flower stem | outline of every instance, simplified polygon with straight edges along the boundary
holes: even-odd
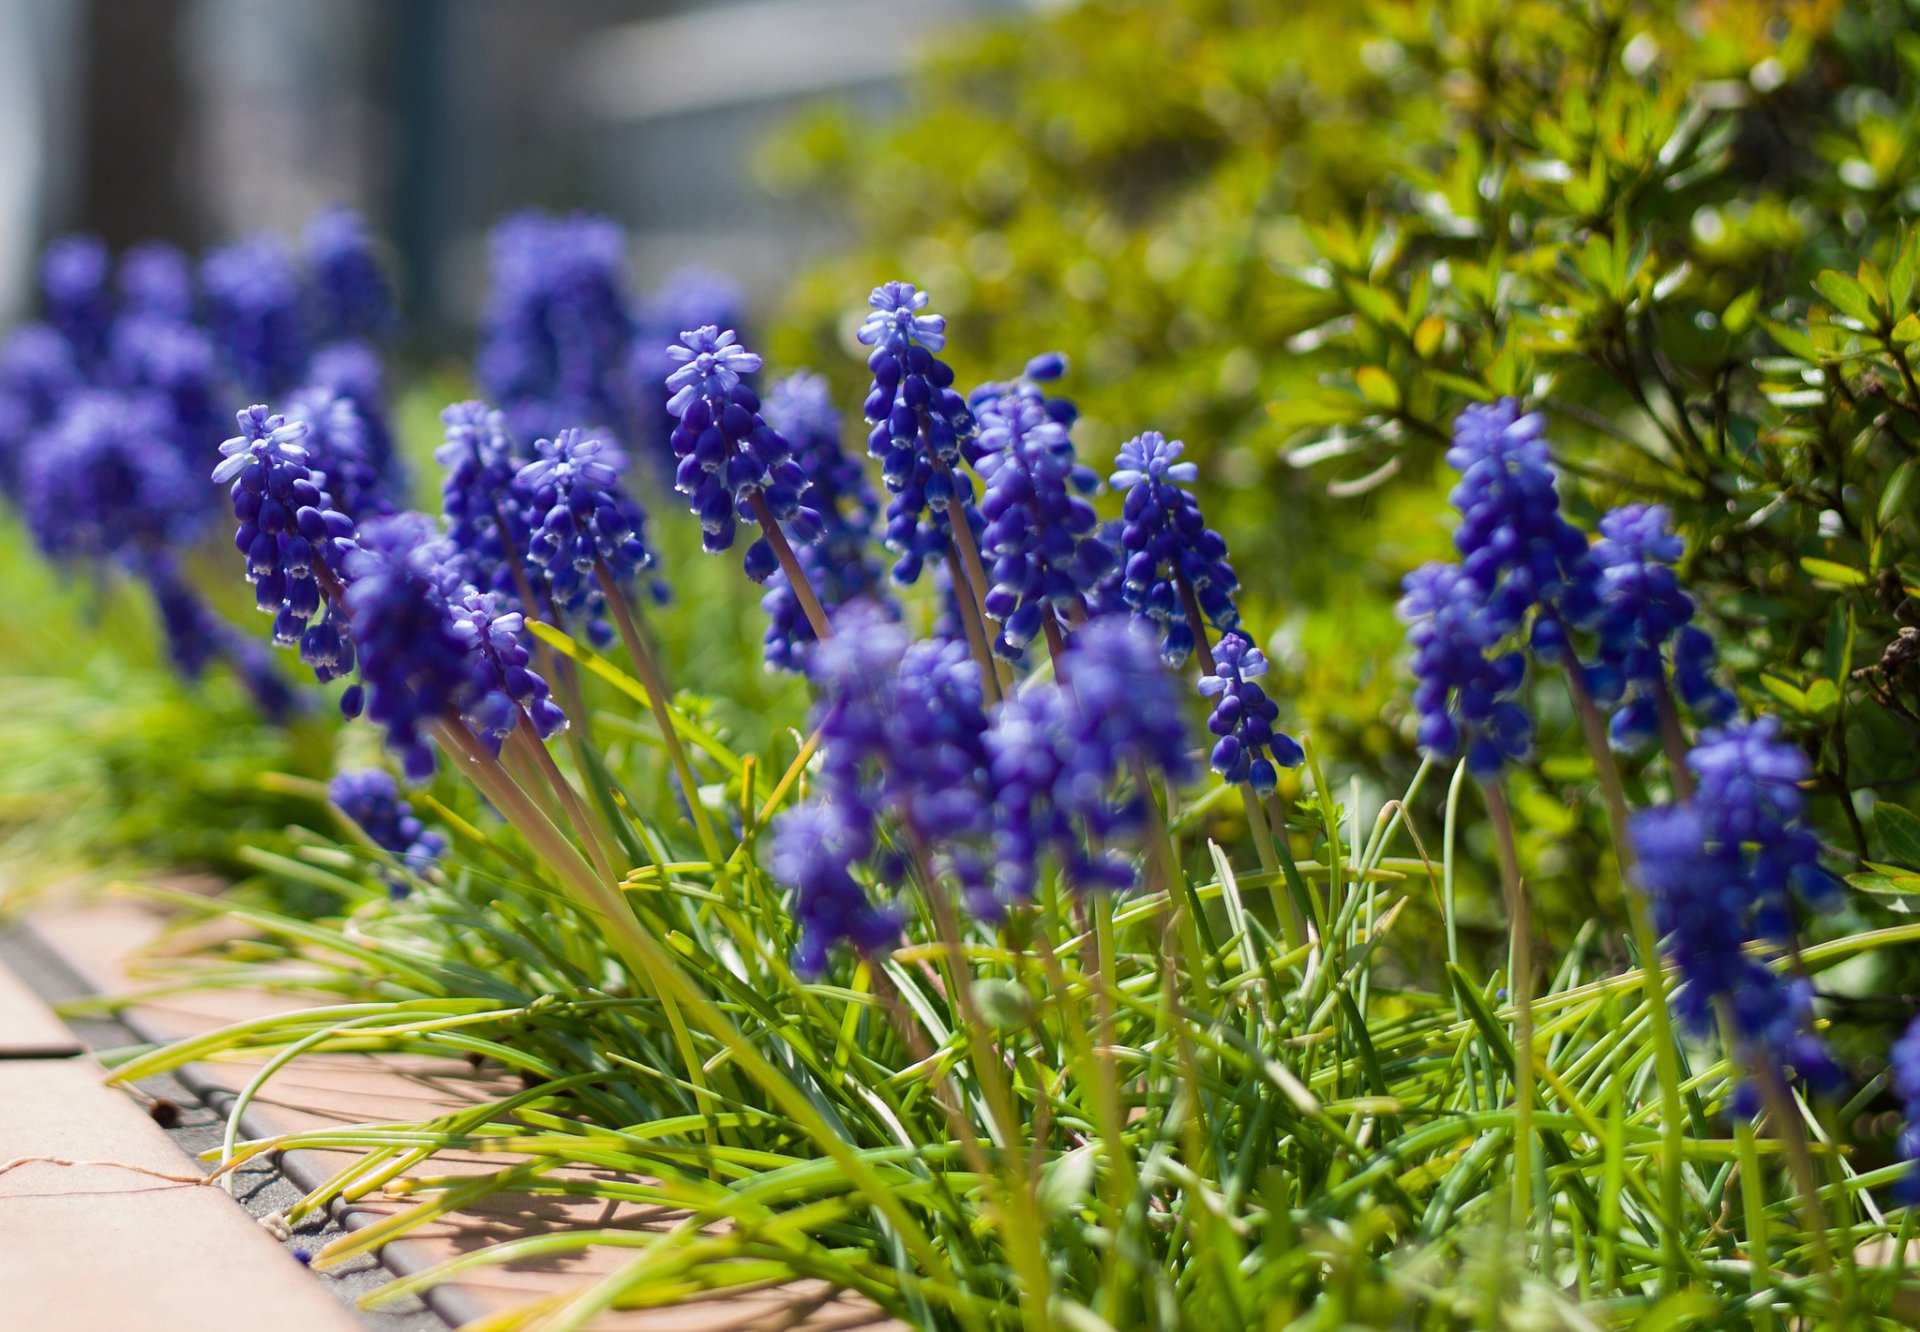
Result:
[[[998,702],[1002,696],[996,665],[984,634],[984,621],[957,552],[950,543],[946,556],[950,583],[956,603],[957,614],[981,677],[982,688],[989,703]]]
[[[948,499],[946,509],[951,533],[950,550],[958,550],[983,640],[989,645],[992,641],[984,609],[984,600],[990,585],[966,512],[956,495]],[[1005,664],[990,657],[999,691],[1003,693],[1012,683],[1011,673]]]
[[[1510,920],[1511,942],[1509,985],[1513,1011],[1516,1050],[1513,1221],[1514,1229],[1524,1233],[1532,1214],[1533,1125],[1535,1084],[1532,978],[1533,965],[1530,915],[1520,875],[1510,812],[1497,780],[1488,780],[1481,783],[1499,851],[1504,896]]]
[[[1205,675],[1213,675],[1218,672],[1209,641],[1207,621],[1199,604],[1195,590],[1183,574],[1176,574],[1176,580],[1186,616],[1193,635],[1195,656]]]
[[[1583,666],[1570,655],[1566,665],[1567,684],[1590,752],[1594,760],[1622,879],[1629,921],[1641,959],[1644,994],[1652,1030],[1656,1068],[1661,1097],[1661,1196],[1665,1219],[1661,1244],[1666,1264],[1662,1283],[1670,1294],[1676,1288],[1684,1265],[1681,1228],[1684,1211],[1684,1117],[1678,1049],[1667,998],[1666,978],[1657,935],[1644,900],[1631,883],[1634,860],[1629,832],[1629,812],[1623,781]]]
[[[629,655],[647,691],[649,704],[683,791],[696,832],[706,854],[724,878],[725,864],[708,814],[703,804],[690,762],[672,719],[666,682],[651,645],[636,620],[634,609],[603,559],[596,565],[596,576]]]
[[[1663,678],[1656,682],[1654,689],[1659,728],[1668,764],[1675,801],[1683,803],[1692,799],[1695,784],[1692,772],[1687,762],[1688,747],[1670,691]]]
[[[814,589],[806,572],[801,566],[778,520],[771,511],[762,493],[756,490],[750,494],[749,503],[766,539],[773,551],[818,640],[824,641],[833,637],[833,631],[827,614]]]

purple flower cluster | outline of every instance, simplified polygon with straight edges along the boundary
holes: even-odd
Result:
[[[445,438],[434,455],[445,470],[443,484],[443,515],[446,533],[465,581],[518,602],[521,581],[515,576],[514,561],[524,559],[531,533],[513,482],[526,462],[509,432],[504,414],[477,400],[447,406],[441,414]]]
[[[1782,976],[1746,951],[1756,927],[1756,903],[1742,867],[1740,846],[1719,839],[1709,807],[1691,805],[1643,810],[1634,817],[1631,834],[1636,857],[1636,884],[1649,898],[1655,925],[1683,979],[1674,996],[1675,1009],[1687,1027],[1702,1036],[1711,1032],[1724,1012],[1745,1063],[1764,1062],[1781,1073],[1796,1075],[1815,1087],[1830,1088],[1839,1080],[1840,1072],[1813,1027],[1811,987],[1802,979]],[[1735,1110],[1745,1113],[1751,1095],[1743,1095]]]
[[[1784,943],[1792,932],[1790,891],[1818,908],[1836,902],[1840,886],[1819,863],[1820,841],[1804,824],[1805,798],[1803,786],[1813,774],[1805,752],[1783,738],[1778,718],[1766,717],[1705,732],[1686,760],[1698,783],[1693,803],[1701,812],[1710,838],[1724,850],[1750,900],[1754,926],[1761,937]]]
[[[842,447],[840,414],[834,409],[825,379],[802,371],[773,385],[764,404],[765,420],[792,444],[794,459],[810,480],[802,501],[820,515],[823,533],[815,543],[797,548],[796,557],[828,612],[855,599],[868,599],[897,616],[881,571],[870,550],[880,503],[862,465]],[[817,637],[783,571],[778,570],[769,579],[761,605],[769,620],[762,647],[768,668],[796,672],[804,670],[804,654]]]
[[[640,307],[626,370],[633,426],[632,448],[656,467],[658,476],[671,476],[678,461],[670,441],[679,419],[666,409],[670,394],[665,382],[676,366],[667,352],[684,331],[704,327],[739,329],[745,324],[746,300],[738,284],[722,274],[698,267],[686,267],[669,274],[661,285]]]
[[[167,439],[169,420],[157,399],[104,390],[83,390],[70,396],[26,454],[20,479],[21,504],[30,530],[42,550],[55,559],[130,555],[165,546],[186,533],[205,508],[198,502],[199,486]]]
[[[1423,752],[1436,759],[1448,759],[1465,746],[1469,771],[1481,779],[1492,778],[1506,762],[1523,758],[1531,746],[1531,721],[1514,698],[1525,676],[1525,659],[1519,652],[1503,650],[1511,629],[1486,602],[1480,584],[1460,565],[1434,561],[1406,575],[1398,611],[1410,624],[1408,639],[1413,650],[1414,706],[1420,717],[1418,742]]]
[[[302,312],[304,294],[297,265],[287,247],[275,237],[261,235],[209,253],[199,267],[209,328],[231,374],[246,392],[270,396],[284,392],[297,384],[312,345]]]
[[[1901,1107],[1902,1125],[1897,1144],[1899,1154],[1909,1166],[1896,1185],[1896,1197],[1903,1205],[1920,1205],[1920,1018],[1916,1018],[1890,1049],[1889,1061],[1892,1090]]]
[[[1270,794],[1277,785],[1276,765],[1292,768],[1304,762],[1304,752],[1292,737],[1275,729],[1279,709],[1255,680],[1269,669],[1263,653],[1238,631],[1226,633],[1213,650],[1216,673],[1200,678],[1199,693],[1215,700],[1207,725],[1218,738],[1210,757],[1212,769],[1230,784],[1249,783],[1260,796]]]
[[[369,521],[344,559],[345,601],[365,687],[367,717],[382,727],[409,780],[420,781],[433,775],[435,754],[424,732],[428,726],[463,714],[473,703],[474,668],[471,637],[456,623],[447,600],[447,549],[430,519],[415,513]]]
[[[404,869],[415,876],[423,875],[443,858],[448,848],[444,837],[425,828],[389,773],[379,769],[340,771],[329,784],[329,798],[335,806],[377,846],[393,855]],[[391,895],[405,897],[409,890],[405,877],[382,871]]]
[[[323,682],[349,674],[354,668],[354,647],[323,584],[341,582],[344,558],[354,549],[355,529],[352,520],[337,510],[312,473],[304,442],[309,428],[256,405],[236,414],[240,433],[219,446],[223,459],[211,476],[216,483],[228,483],[236,523],[235,545],[246,558],[248,580],[254,584],[257,607],[274,615],[274,640],[281,645],[298,645],[303,659]],[[325,608],[320,624],[308,625]]]
[[[986,483],[979,510],[986,525],[979,539],[991,581],[982,608],[1002,626],[993,648],[998,656],[1017,661],[1051,614],[1063,628],[1086,613],[1086,595],[1118,563],[1114,554],[1098,537],[1096,513],[1084,497],[1098,489],[1097,474],[1077,462],[1068,430],[1076,411],[1066,399],[1048,398],[1031,378],[1008,383],[984,385],[969,398],[978,423],[973,465]],[[1055,357],[1035,361],[1043,373],[1064,371],[1064,361]]]
[[[975,421],[964,400],[952,387],[954,373],[938,356],[945,343],[945,318],[924,313],[929,297],[907,282],[888,282],[874,289],[869,298],[870,311],[857,333],[860,344],[874,348],[867,359],[874,379],[863,410],[870,427],[869,452],[881,462],[884,483],[893,497],[886,511],[885,544],[899,555],[891,573],[902,584],[916,583],[927,559],[944,557],[951,537],[949,503],[957,499],[970,527],[979,527],[971,479],[958,470],[963,447],[974,434]]]
[[[1120,544],[1124,567],[1121,597],[1134,616],[1151,622],[1160,636],[1160,653],[1170,665],[1180,665],[1192,654],[1200,627],[1191,622],[1186,601],[1189,592],[1207,624],[1220,633],[1238,628],[1240,619],[1233,597],[1239,582],[1227,559],[1227,544],[1218,533],[1206,527],[1197,500],[1179,484],[1197,479],[1195,464],[1178,461],[1185,445],[1150,430],[1122,444],[1109,484],[1125,493]]]
[[[543,741],[567,728],[566,714],[551,699],[548,683],[531,669],[531,655],[524,638],[524,617],[519,611],[509,610],[501,596],[458,583],[458,569],[451,572],[456,585],[448,601],[455,637],[467,651],[473,686],[463,707],[463,717],[480,737],[497,748],[523,715]]]
[[[284,413],[288,419],[309,427],[302,442],[308,454],[308,463],[333,499],[339,511],[355,522],[391,514],[395,507],[372,456],[365,423],[352,397],[336,396],[323,389],[307,389],[288,396]]]
[[[1029,684],[998,707],[987,743],[994,798],[994,891],[1003,903],[1029,900],[1045,860],[1056,862],[1068,883],[1079,889],[1119,889],[1131,885],[1134,871],[1117,844],[1136,838],[1148,824],[1150,793],[1137,787],[1124,799],[1116,794],[1123,775],[1139,772],[1164,775],[1171,783],[1185,780],[1192,771],[1176,682],[1161,665],[1152,636],[1128,620],[1115,617],[1091,622],[1075,634],[1064,657],[1064,684]]]
[[[762,419],[759,400],[744,378],[761,367],[761,358],[738,344],[736,333],[709,325],[684,332],[666,354],[676,367],[664,382],[672,392],[666,407],[679,420],[670,440],[676,457],[675,488],[686,495],[703,531],[703,549],[715,553],[732,547],[737,520],[756,521],[753,498],[760,497],[770,519],[789,526],[796,541],[810,544],[824,532],[820,513],[802,500],[809,483],[786,438]],[[752,542],[745,556],[745,570],[755,582],[764,582],[779,566],[774,552],[764,536]]]
[[[1669,657],[1678,694],[1699,719],[1714,725],[1730,721],[1738,708],[1734,695],[1714,680],[1715,652],[1710,638],[1691,623],[1695,608],[1692,599],[1680,588],[1673,566],[1683,553],[1685,543],[1671,531],[1666,510],[1662,506],[1633,504],[1612,510],[1600,521],[1601,539],[1592,547],[1592,558],[1600,573],[1601,610],[1593,625],[1597,644],[1596,661],[1587,667],[1591,690],[1600,703],[1620,703],[1610,723],[1614,745],[1631,750],[1647,742],[1658,730],[1658,695],[1665,688]]]
[[[645,541],[645,513],[618,483],[627,461],[621,451],[603,440],[582,438],[578,430],[563,430],[555,439],[535,441],[535,458],[520,469],[513,482],[517,503],[529,526],[527,553],[532,573],[538,573],[552,602],[561,609],[595,615],[605,596],[594,579],[603,563],[614,582],[623,584],[653,564],[654,556]]]
[[[328,341],[381,336],[390,329],[395,317],[392,299],[366,224],[356,211],[335,206],[321,211],[310,220],[303,234],[303,244],[310,280],[311,327],[318,338]]]
[[[90,364],[104,354],[114,312],[110,282],[112,263],[108,250],[96,237],[75,235],[62,238],[49,245],[43,257],[40,276],[47,319],[73,349],[82,364]]]
[[[1529,611],[1535,611],[1530,648],[1543,661],[1555,661],[1567,650],[1570,630],[1586,626],[1599,611],[1598,570],[1591,559],[1587,537],[1561,517],[1557,487],[1544,439],[1544,418],[1536,413],[1522,413],[1516,400],[1505,399],[1497,403],[1469,406],[1458,418],[1446,461],[1463,474],[1448,498],[1462,516],[1454,537],[1466,572],[1483,590],[1494,618],[1517,628]]]
[[[116,277],[123,314],[136,314],[183,322],[190,320],[193,311],[194,295],[192,266],[184,252],[172,245],[162,242],[143,242],[127,250],[121,258]]]
[[[625,285],[625,242],[619,227],[609,220],[583,215],[560,217],[527,210],[497,224],[490,241],[491,282],[476,359],[476,374],[487,395],[504,410],[516,436],[525,439],[551,437],[567,427],[607,431],[623,425],[623,373],[635,330]]]

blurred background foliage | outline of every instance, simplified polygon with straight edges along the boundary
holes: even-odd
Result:
[[[846,364],[847,293],[899,274],[932,290],[963,377],[1006,374],[1036,350],[1061,349],[1073,360],[1081,453],[1098,466],[1141,428],[1183,438],[1202,468],[1203,503],[1233,547],[1250,622],[1287,679],[1280,691],[1343,769],[1402,778],[1413,763],[1393,599],[1403,572],[1448,550],[1446,436],[1468,402],[1514,392],[1547,412],[1575,518],[1590,529],[1604,507],[1635,498],[1668,503],[1691,547],[1684,571],[1751,707],[1781,711],[1819,763],[1824,828],[1837,851],[1913,867],[1874,818],[1875,802],[1913,802],[1917,711],[1902,631],[1919,620],[1915,471],[1920,407],[1898,323],[1913,306],[1913,258],[1903,226],[1920,202],[1920,6],[1905,0],[1793,3],[1464,0],[1363,4],[1228,0],[1102,0],[955,39],[927,67],[907,117],[884,121],[829,109],[799,120],[761,156],[771,185],[836,202],[863,242],[800,280],[774,348],[779,358]],[[1544,741],[1518,799],[1536,872],[1553,883],[1560,934],[1612,903],[1604,829],[1571,796],[1591,778],[1561,698],[1540,697]]]

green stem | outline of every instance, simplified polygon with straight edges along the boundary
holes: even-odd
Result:
[[[1684,1159],[1685,1126],[1677,1038],[1673,1028],[1658,940],[1646,903],[1632,883],[1634,860],[1630,836],[1629,811],[1621,774],[1589,686],[1585,670],[1576,658],[1569,657],[1565,671],[1574,706],[1596,768],[1622,879],[1630,925],[1641,957],[1645,1000],[1652,1029],[1654,1053],[1661,1097],[1661,1197],[1667,1223],[1662,1236],[1664,1263],[1662,1286],[1669,1295],[1677,1289],[1685,1263],[1681,1230],[1685,1214]]]
[[[1530,914],[1520,875],[1510,812],[1496,779],[1481,783],[1499,851],[1503,892],[1510,922],[1511,955],[1509,981],[1516,1049],[1513,1228],[1524,1233],[1532,1214],[1533,1123],[1535,1094],[1535,1065],[1532,980],[1533,965]]]

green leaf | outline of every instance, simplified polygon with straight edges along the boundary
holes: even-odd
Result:
[[[1810,714],[1823,719],[1831,715],[1837,707],[1840,700],[1840,691],[1832,679],[1823,678],[1813,682],[1805,692],[1805,707]]]
[[[1842,313],[1871,326],[1878,322],[1873,303],[1865,287],[1856,279],[1835,270],[1824,270],[1814,278],[1814,286]]]
[[[1906,508],[1916,473],[1916,461],[1911,459],[1895,469],[1882,492],[1877,510],[1877,520],[1880,527],[1888,527],[1902,515]]]
[[[1888,276],[1889,296],[1893,310],[1897,312],[1907,307],[1913,294],[1916,272],[1920,270],[1920,246],[1912,229],[1903,228],[1897,255]]]
[[[1920,818],[1903,808],[1887,801],[1875,805],[1873,813],[1875,827],[1891,858],[1907,866],[1920,868]]]
[[[1730,302],[1721,315],[1721,323],[1728,333],[1737,335],[1745,331],[1751,324],[1759,305],[1760,291],[1756,286],[1739,295]]]
[[[1910,313],[1900,319],[1891,330],[1891,339],[1894,343],[1902,345],[1920,341],[1920,316]]]
[[[1762,325],[1775,342],[1792,355],[1810,363],[1818,363],[1821,359],[1819,349],[1809,334],[1802,329],[1769,320],[1762,320]]]
[[[1785,706],[1796,712],[1804,714],[1809,711],[1809,704],[1806,692],[1786,680],[1770,674],[1762,673],[1759,678],[1762,688]]]
[[[1803,570],[1818,581],[1849,587],[1865,586],[1869,580],[1867,574],[1857,569],[1833,561],[1812,557],[1801,558],[1800,564]]]
[[[1356,383],[1362,395],[1370,402],[1387,409],[1395,409],[1400,405],[1401,397],[1399,387],[1387,371],[1377,366],[1363,366],[1355,371]]]

